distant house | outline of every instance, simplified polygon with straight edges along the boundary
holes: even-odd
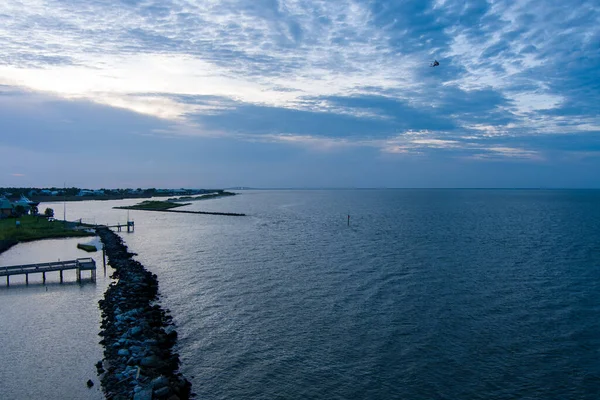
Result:
[[[0,197],[0,219],[5,218],[12,215],[13,210],[13,206],[11,202],[7,199],[4,197]]]
[[[105,195],[105,191],[103,190],[93,190],[81,189],[77,195],[78,196],[98,196]]]
[[[30,213],[31,212],[35,213],[40,202],[36,202],[32,201],[23,195],[21,195],[20,199],[11,203],[15,209],[18,206],[22,206],[22,207],[26,214]]]

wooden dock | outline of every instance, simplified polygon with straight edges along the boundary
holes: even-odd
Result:
[[[75,260],[62,261],[43,263],[20,265],[0,267],[0,277],[6,276],[6,283],[8,287],[10,284],[10,276],[17,275],[25,275],[27,285],[29,282],[29,274],[38,273],[42,274],[44,284],[46,281],[46,273],[51,272],[58,271],[59,273],[61,284],[63,281],[63,271],[68,270],[76,270],[77,282],[81,282],[81,272],[90,270],[90,276],[92,281],[95,281],[96,277],[96,264],[94,259],[90,258],[79,258]]]
[[[121,232],[122,228],[127,228],[127,232],[134,232],[135,230],[135,222],[130,220],[125,223],[107,224],[95,224],[85,223],[83,224],[80,222],[81,225],[85,227],[92,228],[117,228],[117,232]]]
[[[127,223],[125,224],[120,224],[120,223],[113,225],[102,225],[103,227],[112,228],[117,228],[117,232],[121,232],[121,229],[125,227],[127,228],[127,232],[131,232],[135,231],[135,226],[134,221],[127,221]]]

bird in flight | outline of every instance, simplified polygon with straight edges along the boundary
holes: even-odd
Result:
[[[430,67],[435,67],[440,65],[438,61],[436,60],[434,60],[430,65]]]

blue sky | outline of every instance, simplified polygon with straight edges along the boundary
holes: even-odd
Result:
[[[600,187],[600,4],[596,1],[460,1],[246,0],[11,0],[0,4],[0,186],[62,186],[117,187]],[[430,69],[429,65],[434,59],[441,65]]]

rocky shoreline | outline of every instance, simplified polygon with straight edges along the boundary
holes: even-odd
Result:
[[[115,271],[112,277],[117,280],[110,284],[103,299],[98,302],[102,313],[101,343],[104,347],[104,360],[97,364],[103,390],[107,399],[119,400],[123,399],[146,400],[159,399],[178,400],[190,399],[191,394],[191,383],[178,371],[180,362],[178,354],[172,351],[178,337],[169,314],[155,303],[158,299],[158,284],[157,277],[132,258],[135,254],[129,252],[120,237],[107,228],[98,228],[97,232],[103,242],[110,265]]]

